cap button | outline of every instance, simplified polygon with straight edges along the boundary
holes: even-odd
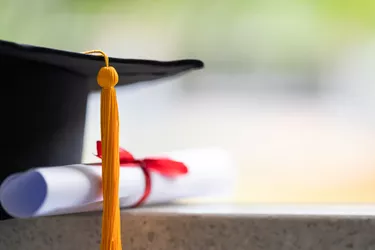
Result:
[[[97,81],[98,83],[101,87],[106,89],[114,87],[118,82],[118,74],[114,67],[110,66],[106,67],[102,67],[99,72],[97,76]]]

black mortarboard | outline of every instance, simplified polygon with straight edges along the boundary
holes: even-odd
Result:
[[[0,102],[2,109],[2,161],[0,176],[0,184],[9,175],[13,173],[26,170],[31,167],[61,165],[79,163],[81,159],[85,122],[87,98],[90,91],[101,89],[95,79],[99,70],[103,65],[103,57],[27,45],[23,45],[0,40],[0,66],[2,89],[2,97]],[[116,68],[120,79],[118,85],[128,85],[143,81],[150,81],[183,73],[191,70],[203,68],[203,63],[198,60],[182,60],[165,62],[145,60],[110,58],[110,64]]]

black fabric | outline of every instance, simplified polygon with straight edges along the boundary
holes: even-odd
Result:
[[[0,56],[7,55],[19,58],[25,60],[30,60],[35,62],[39,62],[58,67],[67,71],[79,74],[89,78],[95,79],[98,71],[104,64],[103,57],[52,49],[48,48],[19,44],[0,40]],[[181,74],[192,70],[204,68],[203,61],[197,60],[157,61],[149,60],[110,58],[110,64],[115,67],[119,75],[119,81],[118,85],[127,85],[139,82],[156,80],[162,78]],[[90,89],[95,90],[99,89],[95,80],[90,83]]]
[[[0,127],[1,137],[1,152],[0,185],[8,175],[18,172],[27,170],[34,167],[73,164],[81,162],[82,151],[86,112],[87,98],[90,91],[96,89],[97,84],[95,79],[98,71],[104,64],[103,58],[75,53],[17,44],[4,41],[0,41],[0,58],[1,92],[0,104],[2,119]],[[120,78],[119,85],[127,85],[142,81],[148,81],[185,72],[189,70],[203,68],[203,63],[197,60],[187,60],[168,62],[117,59],[111,58],[110,63],[118,70]],[[0,221],[11,217],[0,207]]]
[[[89,89],[88,81],[81,76],[63,71],[50,65],[26,61],[2,55],[0,59],[0,69],[2,78],[0,103],[2,119],[0,127],[2,148],[1,146],[0,184],[8,175],[38,166],[49,166],[79,163],[81,160],[87,100]],[[6,219],[10,217],[1,209],[1,219]]]

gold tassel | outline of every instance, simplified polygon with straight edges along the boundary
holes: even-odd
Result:
[[[101,250],[122,250],[121,237],[121,226],[119,200],[119,126],[118,107],[115,86],[118,82],[118,74],[114,67],[109,66],[109,61],[108,57],[103,51],[97,50],[90,51],[84,52],[86,54],[99,54],[103,56],[105,61],[105,66],[101,68],[97,76],[97,82],[102,87],[101,94],[101,131],[102,153],[102,174],[103,196],[102,238],[101,243]]]

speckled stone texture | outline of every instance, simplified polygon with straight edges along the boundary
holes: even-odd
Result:
[[[375,249],[375,217],[362,215],[358,216],[311,215],[307,216],[299,215],[287,215],[221,214],[177,213],[169,212],[131,211],[122,211],[122,237],[124,250],[246,250],[342,250],[347,249],[370,250]],[[37,218],[35,219],[17,219],[0,222],[0,250],[83,250],[100,249],[101,213],[83,213],[81,214]]]

